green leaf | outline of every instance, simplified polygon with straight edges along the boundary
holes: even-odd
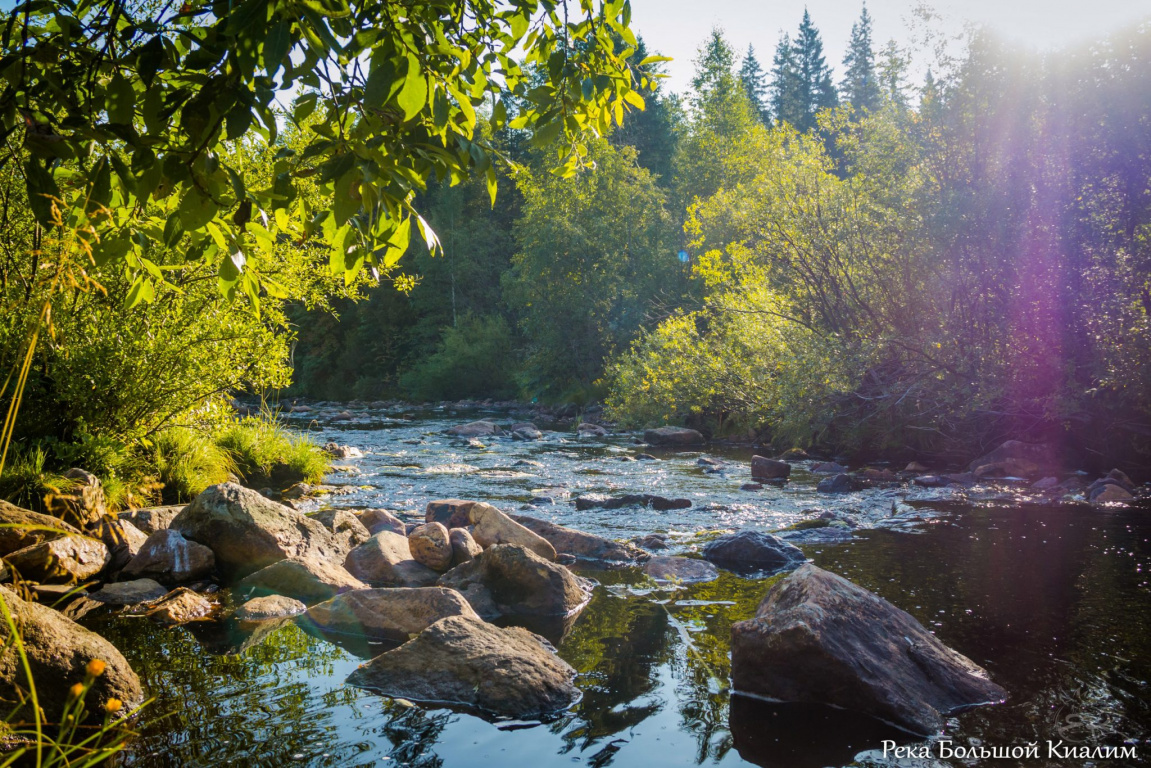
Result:
[[[369,73],[364,90],[364,100],[367,105],[375,107],[381,107],[389,101],[399,90],[405,81],[397,76],[397,68],[395,62],[385,49],[379,48],[372,53]]]
[[[178,214],[186,231],[198,231],[214,218],[218,210],[216,204],[208,197],[204,195],[195,187],[191,187],[186,192],[179,205]]]
[[[291,22],[283,18],[271,26],[265,39],[263,50],[263,61],[265,70],[268,76],[273,76],[280,68],[289,51],[291,43]]]
[[[123,124],[131,124],[134,115],[135,93],[130,81],[117,72],[111,79],[106,88],[106,111],[110,123]]]
[[[556,120],[541,127],[536,130],[532,138],[532,144],[537,147],[543,147],[552,143],[559,135],[563,127],[562,121]]]
[[[498,183],[494,166],[489,165],[486,171],[486,185],[490,198],[493,210],[496,202]]]
[[[34,216],[41,226],[49,229],[52,225],[52,202],[50,198],[59,198],[60,192],[52,175],[37,158],[29,158],[25,164],[25,171],[28,189],[28,202]]]
[[[248,130],[252,122],[252,116],[250,108],[245,104],[239,104],[231,110],[226,117],[226,135],[229,140],[236,140],[243,136]]]
[[[414,55],[408,54],[408,67],[402,87],[397,95],[397,103],[403,111],[405,121],[413,119],[427,106],[428,94],[427,82],[418,59]]]

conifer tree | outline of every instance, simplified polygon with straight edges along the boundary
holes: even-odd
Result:
[[[763,123],[770,124],[770,116],[767,104],[768,89],[764,72],[755,54],[753,46],[749,44],[747,52],[744,56],[739,74],[740,79],[749,100]]]
[[[770,99],[772,113],[778,123],[789,123],[797,127],[803,120],[804,112],[800,90],[800,79],[794,50],[789,36],[785,33],[781,37],[777,45],[771,72]]]
[[[909,106],[908,102],[906,74],[910,63],[907,53],[897,45],[894,40],[890,40],[884,47],[880,53],[877,71],[880,90],[882,97],[901,109],[905,109]]]
[[[831,73],[824,56],[821,37],[810,16],[806,8],[794,42],[785,36],[780,40],[773,65],[773,110],[779,122],[787,122],[800,131],[808,131],[816,127],[816,115],[820,109],[836,106],[838,99]]]
[[[841,85],[841,94],[844,101],[850,103],[859,111],[872,111],[880,105],[880,93],[875,64],[875,57],[872,45],[872,21],[865,2],[860,17],[852,27],[850,42],[843,62],[846,70],[844,79]]]

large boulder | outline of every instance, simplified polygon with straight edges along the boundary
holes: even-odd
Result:
[[[349,552],[344,561],[344,568],[354,576],[374,587],[404,587],[429,586],[435,583],[441,574],[412,559],[407,537],[390,531],[382,531],[370,537],[368,541]]]
[[[751,458],[751,476],[755,481],[775,482],[786,480],[791,472],[791,465],[786,462],[756,455]]]
[[[457,590],[465,596],[479,615],[485,618],[504,616],[570,616],[581,610],[590,598],[591,588],[589,583],[573,574],[565,567],[546,560],[525,547],[514,545],[492,545],[475,559],[458,566],[442,576],[437,584]]]
[[[72,468],[65,473],[64,477],[71,482],[66,490],[45,496],[45,505],[49,514],[74,524],[82,529],[96,522],[107,513],[104,492],[100,480],[93,474],[78,468]]]
[[[366,541],[371,535],[365,524],[350,511],[339,509],[326,509],[315,513],[312,517],[323,525],[332,535],[333,540],[339,549],[345,554]]]
[[[412,558],[435,571],[445,571],[451,566],[453,558],[453,549],[448,529],[438,521],[418,526],[408,535],[408,544]]]
[[[752,530],[744,530],[720,537],[708,543],[702,550],[704,558],[719,565],[739,570],[779,571],[797,567],[806,561],[806,556],[795,546],[775,536]]]
[[[403,535],[407,532],[404,522],[387,510],[374,508],[361,511],[358,516],[360,521],[366,528],[370,536],[385,531],[389,531]]]
[[[646,553],[634,545],[622,543],[584,532],[568,528],[546,521],[524,515],[509,515],[513,520],[548,541],[558,553],[569,554],[581,559],[616,562],[629,562],[646,559]]]
[[[655,446],[680,447],[703,445],[706,441],[703,435],[696,430],[687,428],[667,426],[653,429],[649,429],[644,432],[644,440],[649,444]]]
[[[188,540],[175,529],[160,529],[148,537],[135,556],[123,569],[123,575],[134,578],[149,577],[166,584],[172,585],[195,581],[209,576],[215,568],[215,557],[212,550],[201,544]]]
[[[734,691],[781,701],[820,703],[862,712],[920,735],[932,735],[941,729],[946,715],[961,708],[1002,701],[1006,695],[977,664],[941,643],[913,617],[874,594],[838,576],[807,563],[772,587],[761,603],[754,618],[732,625],[732,674]]]
[[[111,561],[111,555],[108,549],[101,541],[81,535],[71,534],[29,546],[11,553],[3,559],[25,580],[57,584],[78,582],[93,578],[101,573]]]
[[[449,539],[452,549],[452,567],[456,566],[469,561],[479,556],[483,551],[482,547],[476,542],[469,531],[465,528],[454,528],[449,531]]]
[[[1015,440],[1008,440],[992,451],[972,461],[968,467],[977,478],[994,477],[1019,477],[1035,479],[1048,474],[1056,473],[1060,469],[1057,453],[1050,444],[1030,444]]]
[[[459,616],[479,620],[478,616],[464,597],[454,590],[443,587],[426,587],[422,588],[390,588],[353,590],[308,609],[306,619],[323,631],[389,641],[404,642],[439,620],[451,616]]]
[[[185,505],[173,505],[148,508],[121,512],[118,515],[120,519],[128,521],[145,534],[150,535],[158,530],[168,528],[172,520],[183,510]]]
[[[498,544],[510,544],[526,547],[547,560],[554,561],[556,557],[555,548],[545,539],[512,519],[494,506],[477,501],[469,510],[469,519],[472,526],[472,534],[477,543],[485,549]]]
[[[425,521],[429,523],[437,522],[449,529],[466,527],[471,524],[470,515],[471,508],[479,502],[470,500],[454,499],[433,500],[428,502],[425,511]]]
[[[1089,500],[1094,503],[1103,503],[1126,502],[1132,501],[1134,497],[1132,494],[1117,484],[1108,483],[1098,486],[1093,490],[1089,490]]]
[[[111,556],[109,568],[113,573],[123,569],[127,563],[133,559],[149,537],[130,522],[107,514],[93,525],[95,536],[101,540],[108,549]]]
[[[263,595],[281,595],[294,598],[306,603],[313,603],[329,599],[342,592],[355,589],[362,589],[368,587],[340,565],[309,556],[303,559],[281,560],[245,577],[237,585],[238,590]]]
[[[112,698],[120,700],[126,712],[143,698],[139,679],[121,653],[105,639],[73,622],[58,612],[40,604],[27,602],[6,587],[0,586],[0,593],[21,632],[21,637],[36,688],[39,703],[49,720],[58,720],[67,702],[70,687],[84,680],[87,664],[97,660],[104,663],[104,672],[96,678],[86,701],[87,710],[94,719],[103,719],[103,703]],[[0,622],[0,642],[4,643],[0,655],[0,699],[4,700],[6,711],[10,711],[20,700],[17,690],[28,691],[28,681],[18,653],[8,642],[10,631],[7,622]],[[19,712],[24,723],[32,720],[31,710]]]
[[[499,426],[491,422],[484,420],[455,426],[447,430],[450,435],[458,437],[479,437],[499,434],[502,430]]]
[[[571,683],[576,671],[555,654],[553,648],[541,637],[521,628],[500,628],[472,618],[453,616],[437,621],[403,646],[378,656],[352,673],[346,682],[390,696],[437,705],[447,704],[465,707],[503,717],[535,718],[565,709],[580,699],[579,690]]]
[[[266,498],[257,492],[233,483],[224,483],[207,488],[173,520],[170,527],[188,539],[206,545],[214,552],[217,566],[229,577],[239,578],[279,561],[289,558],[340,561],[344,554],[321,523]]]
[[[23,509],[0,499],[0,556],[5,556],[17,550],[57,538],[65,534],[80,534],[79,529],[57,518]]]

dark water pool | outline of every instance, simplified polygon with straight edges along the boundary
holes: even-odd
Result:
[[[224,626],[200,625],[167,630],[138,618],[102,619],[98,628],[123,650],[156,700],[126,763],[139,766],[666,766],[751,764],[794,768],[857,765],[1075,765],[1130,766],[1151,764],[1151,514],[1144,510],[1094,510],[1079,506],[1013,506],[952,503],[940,517],[927,516],[914,533],[888,529],[861,530],[849,544],[803,546],[814,562],[876,592],[915,616],[947,643],[985,667],[1011,695],[1007,703],[966,712],[950,720],[946,737],[957,747],[1040,745],[1040,760],[883,759],[883,740],[914,744],[901,734],[868,719],[820,707],[766,704],[728,693],[730,623],[752,616],[769,583],[725,573],[716,582],[658,590],[635,570],[584,572],[600,582],[591,603],[571,626],[551,630],[560,655],[578,670],[583,700],[549,723],[490,722],[470,714],[411,706],[343,685],[344,678],[376,648],[345,647],[286,623],[254,636],[230,636]],[[801,473],[791,489],[740,497],[737,484],[746,480],[746,457],[730,454],[728,476],[704,476],[695,465],[695,454],[668,455],[659,463],[620,461],[619,455],[641,449],[628,443],[531,445],[502,442],[481,449],[456,446],[434,435],[440,424],[426,421],[389,429],[323,433],[377,451],[360,462],[354,492],[330,502],[416,509],[428,498],[461,495],[499,499],[505,510],[542,487],[557,487],[574,494],[591,487],[657,487],[671,495],[699,494],[687,514],[643,511],[577,512],[564,499],[533,514],[612,535],[663,529],[684,534],[682,549],[689,549],[691,532],[741,526],[776,529],[814,505],[850,509],[893,503],[898,517],[911,492],[831,500],[817,496]],[[1095,760],[1047,758],[1047,741],[1073,745],[1134,747],[1135,759]],[[528,477],[425,472],[430,465],[510,466],[513,456],[529,454],[543,466],[527,468]],[[395,438],[426,441],[405,446]]]

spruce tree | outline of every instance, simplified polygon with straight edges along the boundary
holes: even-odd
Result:
[[[768,88],[766,82],[766,77],[755,54],[753,46],[749,44],[740,69],[739,76],[749,100],[763,123],[770,124],[770,117],[767,102],[767,97]]]
[[[799,126],[804,120],[805,109],[802,99],[799,73],[794,49],[788,34],[783,34],[778,42],[773,61],[770,95],[771,111],[778,123],[789,123],[794,126]]]
[[[787,122],[799,131],[808,131],[816,128],[816,114],[822,109],[836,106],[838,99],[830,69],[826,63],[820,35],[806,8],[794,42],[785,35],[780,40],[773,63],[772,103],[774,115],[779,122]]]
[[[877,68],[878,81],[882,97],[901,109],[905,109],[909,106],[908,102],[906,74],[910,64],[907,53],[897,45],[894,40],[890,40],[881,51]]]
[[[841,85],[841,94],[845,102],[850,102],[858,111],[872,111],[880,105],[880,92],[875,65],[875,59],[871,37],[872,21],[865,2],[860,18],[852,27],[850,42],[843,62],[846,70],[844,79]]]

